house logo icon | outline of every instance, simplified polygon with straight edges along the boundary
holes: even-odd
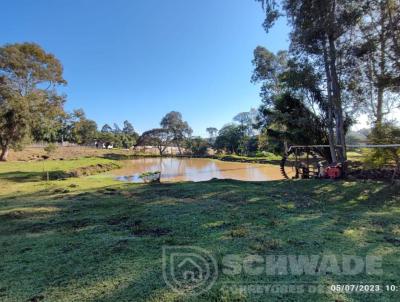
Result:
[[[163,278],[167,285],[173,290],[178,293],[183,293],[195,295],[198,295],[211,289],[215,282],[218,276],[218,268],[217,263],[213,256],[206,250],[198,247],[190,246],[163,246]]]

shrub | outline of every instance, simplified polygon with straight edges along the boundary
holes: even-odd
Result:
[[[187,142],[188,147],[193,155],[202,156],[208,155],[207,154],[208,146],[209,146],[208,142],[200,137],[194,137]]]
[[[57,149],[57,145],[56,145],[52,143],[48,144],[44,149],[44,151],[48,154],[46,155],[50,155],[54,153]]]
[[[374,167],[381,167],[385,165],[396,163],[396,165],[400,165],[400,148],[377,148],[370,151],[365,161],[367,165]],[[382,125],[374,128],[368,138],[372,144],[400,144],[400,128],[392,123],[386,123]]]

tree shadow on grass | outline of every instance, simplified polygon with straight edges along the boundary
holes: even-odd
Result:
[[[56,170],[56,171],[45,172],[22,171],[17,171],[0,173],[0,181],[3,180],[17,183],[32,182],[36,182],[46,180],[48,174],[49,180],[54,180],[66,178],[70,177],[70,174],[64,171],[60,170]]]
[[[114,160],[129,160],[134,159],[138,156],[136,156],[132,154],[124,154],[110,153],[106,153],[108,154],[104,154],[100,157],[107,159]]]
[[[329,250],[338,253],[366,254],[374,251],[378,246],[395,247],[396,242],[389,242],[385,240],[394,225],[400,223],[395,212],[390,213],[391,201],[399,192],[379,184],[357,184],[353,186],[339,182],[296,181],[246,182],[227,180],[215,180],[207,182],[195,183],[191,182],[153,185],[136,185],[124,184],[74,192],[66,195],[43,191],[20,196],[20,202],[27,201],[30,208],[47,204],[57,207],[58,211],[46,213],[36,212],[14,213],[0,220],[1,245],[5,250],[4,272],[13,271],[13,279],[25,280],[19,285],[24,289],[23,296],[13,296],[17,300],[28,300],[39,292],[49,294],[51,299],[52,291],[64,291],[64,297],[72,297],[74,290],[82,294],[81,301],[88,291],[92,296],[87,301],[108,301],[125,300],[138,301],[160,297],[172,291],[162,282],[161,257],[161,245],[185,242],[185,238],[190,238],[193,245],[204,247],[215,253],[223,253],[316,254]],[[6,292],[19,292],[8,277],[4,276]],[[248,232],[235,237],[231,231],[239,227],[248,228]],[[223,220],[222,227],[204,228],[205,223],[214,223]],[[17,269],[22,263],[34,273],[27,276],[23,270]],[[330,276],[321,276],[317,281],[322,283],[328,278],[337,281],[344,280]],[[270,282],[278,279],[262,275],[258,281]],[[373,227],[380,223],[384,233],[375,233]],[[291,297],[292,301],[307,300],[304,296]],[[239,283],[244,281],[243,276],[238,276],[232,279]],[[273,245],[267,240],[278,239],[280,244]],[[368,216],[371,212],[376,214],[373,221]],[[393,252],[389,252],[386,257],[394,258]],[[156,228],[171,232],[155,232]],[[216,298],[221,294],[212,292]],[[308,198],[311,203],[303,203]],[[394,269],[400,268],[395,264]]]

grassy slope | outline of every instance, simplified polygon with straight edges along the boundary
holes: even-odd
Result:
[[[244,275],[233,277],[228,281],[246,282],[297,281],[316,281],[322,284],[332,284],[340,282],[362,282],[398,284],[400,267],[399,260],[400,224],[399,192],[378,183],[361,183],[314,181],[281,181],[257,183],[248,183],[236,181],[221,181],[152,185],[121,184],[104,175],[47,182],[15,182],[7,184],[0,178],[0,247],[2,258],[0,265],[0,301],[24,301],[34,298],[40,301],[241,301],[244,297],[219,291],[226,278],[222,276],[208,294],[195,298],[178,296],[164,284],[161,271],[161,245],[194,245],[208,249],[220,259],[224,254],[320,254],[324,253],[365,255],[371,253],[384,256],[384,277],[357,276],[349,277],[332,276],[270,277],[263,275],[252,278]],[[339,294],[315,295],[272,295],[269,301],[395,301],[399,293],[382,295]],[[247,296],[248,301],[266,301],[266,296]]]
[[[236,155],[232,154],[233,155],[215,155],[214,157],[221,160],[227,161],[231,161],[256,162],[254,163],[261,162],[279,162],[282,158],[282,156],[273,154],[274,153],[268,153],[268,156],[264,156],[252,157]]]
[[[119,149],[114,149],[110,150],[104,149],[97,149],[92,147],[76,146],[72,146],[68,147],[59,147],[50,154],[49,154],[41,147],[27,147],[20,151],[11,150],[9,156],[9,161],[22,161],[37,160],[42,158],[42,156],[50,156],[50,159],[62,159],[67,160],[74,159],[82,157],[103,157],[107,158],[109,156],[128,156],[132,154],[132,152],[127,150]]]
[[[55,173],[70,172],[80,168],[98,165],[99,164],[105,165],[114,164],[118,165],[118,162],[107,159],[95,157],[82,158],[66,160],[50,160],[27,162],[0,162],[0,181],[15,183],[23,182],[40,181],[46,176],[46,172]]]

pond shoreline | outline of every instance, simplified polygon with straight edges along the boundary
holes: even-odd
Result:
[[[42,147],[27,147],[20,151],[11,150],[9,158],[9,162],[31,162],[42,161],[44,156],[48,157],[47,161],[60,160],[72,160],[87,157],[95,158],[93,157],[115,160],[128,160],[140,158],[206,158],[224,161],[250,163],[279,165],[281,160],[280,156],[271,154],[267,156],[259,157],[251,157],[228,154],[211,155],[175,154],[166,154],[162,156],[158,154],[153,154],[138,152],[134,150],[120,149],[105,150],[82,146],[74,146],[70,147],[60,147],[56,149],[54,153],[50,154],[46,153]]]
[[[144,158],[192,158],[209,159],[213,159],[228,162],[252,163],[259,164],[280,165],[282,159],[268,159],[261,157],[262,158],[254,157],[249,157],[233,155],[208,155],[204,156],[183,154],[182,155],[176,154],[175,155],[169,154],[161,156],[157,154],[129,154],[125,155],[117,154],[107,154],[103,156],[108,159],[119,160],[130,160]]]

